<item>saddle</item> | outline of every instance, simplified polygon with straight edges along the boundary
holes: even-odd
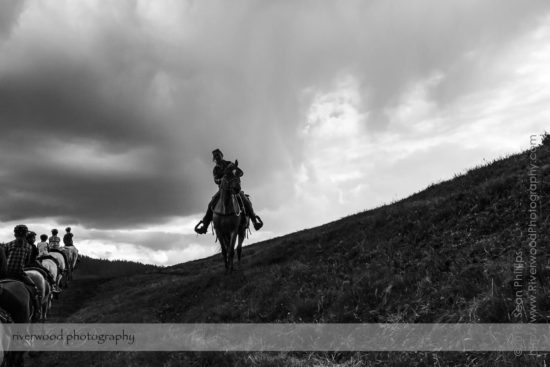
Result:
[[[232,215],[239,216],[244,210],[244,205],[241,200],[240,195],[236,194],[231,194],[231,199],[229,203],[224,203],[219,196],[216,201],[213,203],[211,208],[214,213],[225,216]]]
[[[24,271],[33,270],[39,272],[43,277],[45,281],[48,281],[49,278],[48,275],[44,269],[37,267],[26,267],[23,269]]]
[[[41,261],[47,259],[51,260],[55,263],[59,270],[60,266],[60,265],[57,259],[50,255],[43,255],[39,257],[37,257],[38,262],[39,261]]]

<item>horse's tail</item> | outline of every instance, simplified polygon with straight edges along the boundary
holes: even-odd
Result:
[[[75,269],[77,264],[78,258],[79,253],[77,248],[73,246],[72,247],[72,252],[73,256],[72,263],[72,267],[73,271]]]
[[[44,299],[47,294],[47,289],[46,284],[47,282],[43,274],[39,270],[35,269],[32,269],[28,270],[24,270],[27,275],[33,282],[37,288],[39,292],[39,296],[41,300],[45,300]]]
[[[72,274],[76,266],[78,258],[78,250],[73,246],[67,246],[63,248],[65,253],[66,253],[67,262],[68,262],[67,266],[68,274],[69,279],[72,279]]]

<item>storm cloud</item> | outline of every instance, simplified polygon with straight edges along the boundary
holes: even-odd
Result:
[[[361,209],[344,203],[355,202],[364,209],[396,195],[416,190],[426,182],[419,179],[417,186],[383,193],[372,191],[369,199],[357,201],[378,183],[367,182],[365,158],[383,165],[378,170],[381,176],[399,170],[406,160],[416,162],[431,156],[425,149],[415,156],[411,147],[423,145],[444,151],[445,136],[462,136],[455,129],[469,124],[460,106],[465,99],[482,115],[472,96],[486,96],[503,86],[503,75],[511,75],[505,63],[529,36],[548,22],[550,4],[546,1],[394,1],[144,1],[132,0],[115,1],[2,1],[0,12],[0,222],[45,218],[95,229],[145,228],[186,217],[199,216],[215,189],[211,176],[211,149],[220,148],[228,159],[238,159],[245,172],[243,187],[252,194],[257,209],[272,217],[274,234],[291,229],[280,217],[300,215],[297,207],[314,200],[307,195],[327,193],[322,210],[327,216],[333,205],[341,205],[337,215]],[[392,162],[383,162],[375,143],[391,142],[403,148],[390,151]],[[322,172],[335,173],[324,186]],[[528,126],[540,127],[540,118]],[[306,224],[319,224],[325,216]],[[354,119],[353,123],[342,122],[344,117]],[[425,137],[430,134],[436,139],[429,142]],[[339,165],[331,160],[339,155]]]

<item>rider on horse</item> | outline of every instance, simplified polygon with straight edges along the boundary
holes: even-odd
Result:
[[[39,320],[41,307],[40,306],[39,293],[37,288],[33,281],[28,276],[23,269],[31,264],[31,256],[33,249],[31,245],[27,242],[26,237],[29,231],[26,225],[17,225],[14,229],[15,240],[5,245],[5,252],[7,260],[7,270],[6,277],[22,281],[27,287],[34,302],[34,309],[35,309],[33,321]]]
[[[52,229],[51,231],[52,235],[49,239],[49,244],[48,248],[50,249],[54,249],[58,250],[60,246],[60,238],[56,235],[58,234],[58,230],[56,229]]]
[[[52,275],[47,268],[46,269],[38,259],[40,255],[40,251],[37,245],[35,244],[36,240],[36,233],[32,231],[29,231],[26,237],[27,241],[32,248],[31,254],[31,258],[28,266],[38,268],[42,270],[46,276],[47,280],[50,284],[51,288],[54,293],[58,293],[62,291],[57,285]]]
[[[213,172],[214,182],[219,186],[222,178],[227,167],[233,163],[229,161],[223,160],[223,154],[219,149],[215,149],[212,153],[213,155],[213,159],[216,163]],[[199,222],[195,228],[195,231],[199,234],[205,234],[213,218],[213,213],[212,208],[217,201],[220,195],[219,190],[213,197],[208,206],[207,211],[203,219]],[[253,223],[255,230],[259,230],[263,225],[261,218],[255,214],[252,205],[247,195],[241,190],[238,194],[245,208],[245,213],[249,216]]]
[[[48,255],[48,243],[46,242],[48,238],[49,237],[45,234],[42,234],[40,237],[41,240],[42,241],[37,244],[38,253],[38,257],[46,255]]]
[[[71,227],[67,227],[66,229],[66,233],[63,238],[63,242],[65,246],[74,246],[73,241],[73,235],[71,232]]]

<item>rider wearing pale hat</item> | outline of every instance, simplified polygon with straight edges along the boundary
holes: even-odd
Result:
[[[218,149],[212,150],[213,160],[216,163],[213,170],[214,182],[218,185],[220,184],[225,170],[227,166],[234,163],[223,159],[223,153]],[[219,190],[213,197],[208,206],[207,211],[203,219],[199,222],[195,228],[195,231],[199,234],[206,234],[208,227],[212,220],[213,216],[212,207],[218,199],[220,194]],[[249,216],[253,223],[255,230],[258,230],[264,225],[260,217],[256,215],[253,209],[252,204],[247,195],[241,190],[238,194],[244,205],[247,215]]]

